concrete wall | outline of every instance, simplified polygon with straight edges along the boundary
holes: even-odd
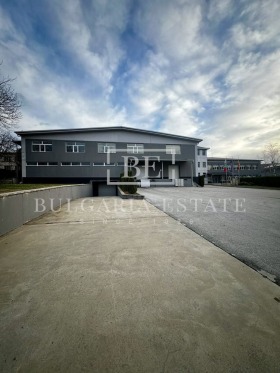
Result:
[[[65,203],[69,200],[92,196],[92,184],[86,184],[84,185],[62,186],[15,192],[0,195],[0,236],[49,211],[53,208],[54,209]]]

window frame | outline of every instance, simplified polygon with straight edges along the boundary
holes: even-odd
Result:
[[[82,162],[77,162],[75,161],[71,162],[65,161],[67,162],[61,162],[60,165],[62,167],[87,167],[91,166],[91,162],[81,161]]]
[[[101,154],[116,153],[116,143],[98,143],[97,146],[97,151],[100,155]],[[100,150],[101,146],[103,147],[102,151]]]
[[[111,167],[115,166],[115,163],[98,162],[97,162],[94,162],[92,165],[95,167],[104,167],[106,166]]]
[[[181,145],[175,144],[167,144],[166,147],[166,154],[181,154]],[[177,147],[177,151],[176,149]]]
[[[68,153],[85,153],[85,144],[84,142],[76,141],[69,141],[65,142],[65,152]],[[69,151],[68,148],[71,148],[72,146],[72,151]],[[81,147],[83,150],[84,151],[80,151]]]
[[[31,167],[56,167],[58,166],[58,162],[47,162],[41,161],[43,162],[39,161],[27,161],[26,164],[26,166]],[[40,163],[42,164],[39,164]]]
[[[144,152],[144,144],[139,144],[140,143],[136,144],[127,144],[127,153],[132,154],[143,154]]]
[[[31,149],[32,152],[48,152],[52,152],[52,150],[53,144],[51,140],[32,140]],[[34,150],[34,146],[38,146],[38,150]],[[48,147],[51,147],[51,149],[46,148]]]

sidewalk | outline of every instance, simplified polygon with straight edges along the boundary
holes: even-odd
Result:
[[[279,372],[280,360],[280,302],[280,288],[257,273],[143,200],[123,200],[112,197],[71,201],[71,205],[64,205],[60,212],[48,214],[0,238],[0,372],[7,372],[138,372],[172,372]]]

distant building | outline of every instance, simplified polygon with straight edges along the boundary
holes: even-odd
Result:
[[[271,164],[262,164],[261,167],[261,176],[280,176],[280,164],[273,165]]]
[[[207,150],[209,150],[209,148],[197,146],[197,168],[198,176],[204,175],[205,177],[205,184],[207,184],[208,180],[207,173],[208,169],[207,162]]]
[[[251,177],[260,176],[262,171],[261,168],[261,160],[251,159],[239,159],[235,158],[227,159],[219,157],[208,157],[207,161],[208,163],[208,183],[220,183],[224,182],[229,181],[233,178],[240,177]]]
[[[14,171],[16,168],[16,153],[6,152],[4,153],[0,153],[0,170],[5,170]]]
[[[3,152],[5,153],[0,153],[0,181],[5,180],[18,179],[19,174],[20,170],[20,152]]]

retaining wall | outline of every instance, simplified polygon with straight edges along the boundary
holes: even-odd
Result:
[[[7,193],[0,195],[0,236],[45,213],[65,203],[69,200],[73,200],[79,198],[88,197],[92,196],[92,184],[84,184],[82,185],[75,185],[52,187]]]

